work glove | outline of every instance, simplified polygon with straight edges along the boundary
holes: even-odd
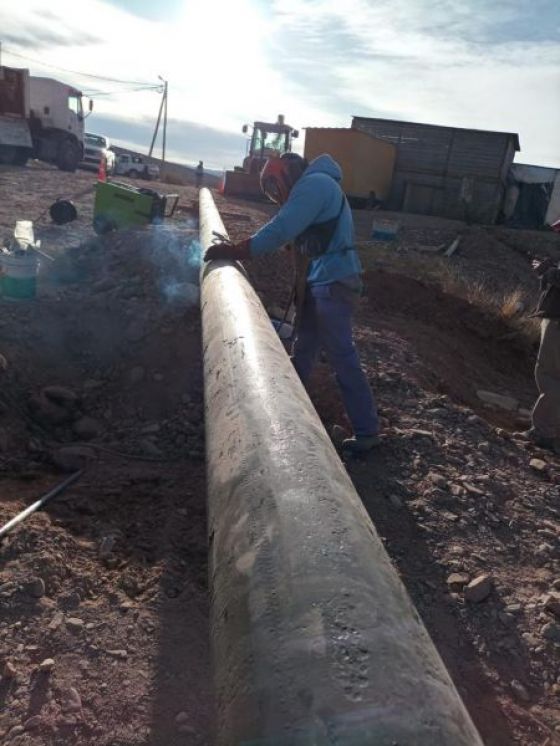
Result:
[[[225,241],[221,241],[211,245],[204,254],[204,262],[220,259],[234,261],[239,261],[246,260],[251,258],[250,247],[250,238],[237,243],[233,243]]]

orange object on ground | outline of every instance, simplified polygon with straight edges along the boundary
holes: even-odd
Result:
[[[106,164],[106,160],[105,156],[102,156],[99,165],[98,173],[97,177],[98,181],[103,182],[107,182]]]

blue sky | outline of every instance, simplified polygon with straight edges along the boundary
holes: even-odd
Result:
[[[230,167],[243,158],[245,142],[240,132],[242,124],[257,119],[271,120],[282,112],[293,126],[349,126],[352,115],[379,116],[447,125],[519,132],[522,150],[517,160],[560,168],[560,0],[377,0],[129,0],[51,0],[47,10],[42,0],[20,0],[0,8],[0,36],[5,64],[26,65],[25,59],[10,56],[11,51],[32,58],[31,72],[67,80],[92,94],[96,104],[87,128],[143,150],[148,148],[159,102],[158,92],[131,90],[134,86],[97,80],[46,65],[137,82],[157,83],[159,74],[169,80],[169,149],[171,157],[195,164],[201,157],[210,168]]]

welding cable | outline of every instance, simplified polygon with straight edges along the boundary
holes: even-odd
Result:
[[[6,536],[8,532],[27,517],[41,508],[48,502],[55,497],[60,494],[79,479],[86,470],[82,469],[75,472],[37,500],[5,524],[0,529],[0,541]]]

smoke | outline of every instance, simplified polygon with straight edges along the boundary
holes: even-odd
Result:
[[[198,226],[194,220],[188,219],[180,223],[153,225],[149,244],[149,259],[153,264],[158,275],[157,280],[157,285],[165,302],[174,306],[189,307],[199,303],[199,278],[202,259],[202,248],[198,239]]]

